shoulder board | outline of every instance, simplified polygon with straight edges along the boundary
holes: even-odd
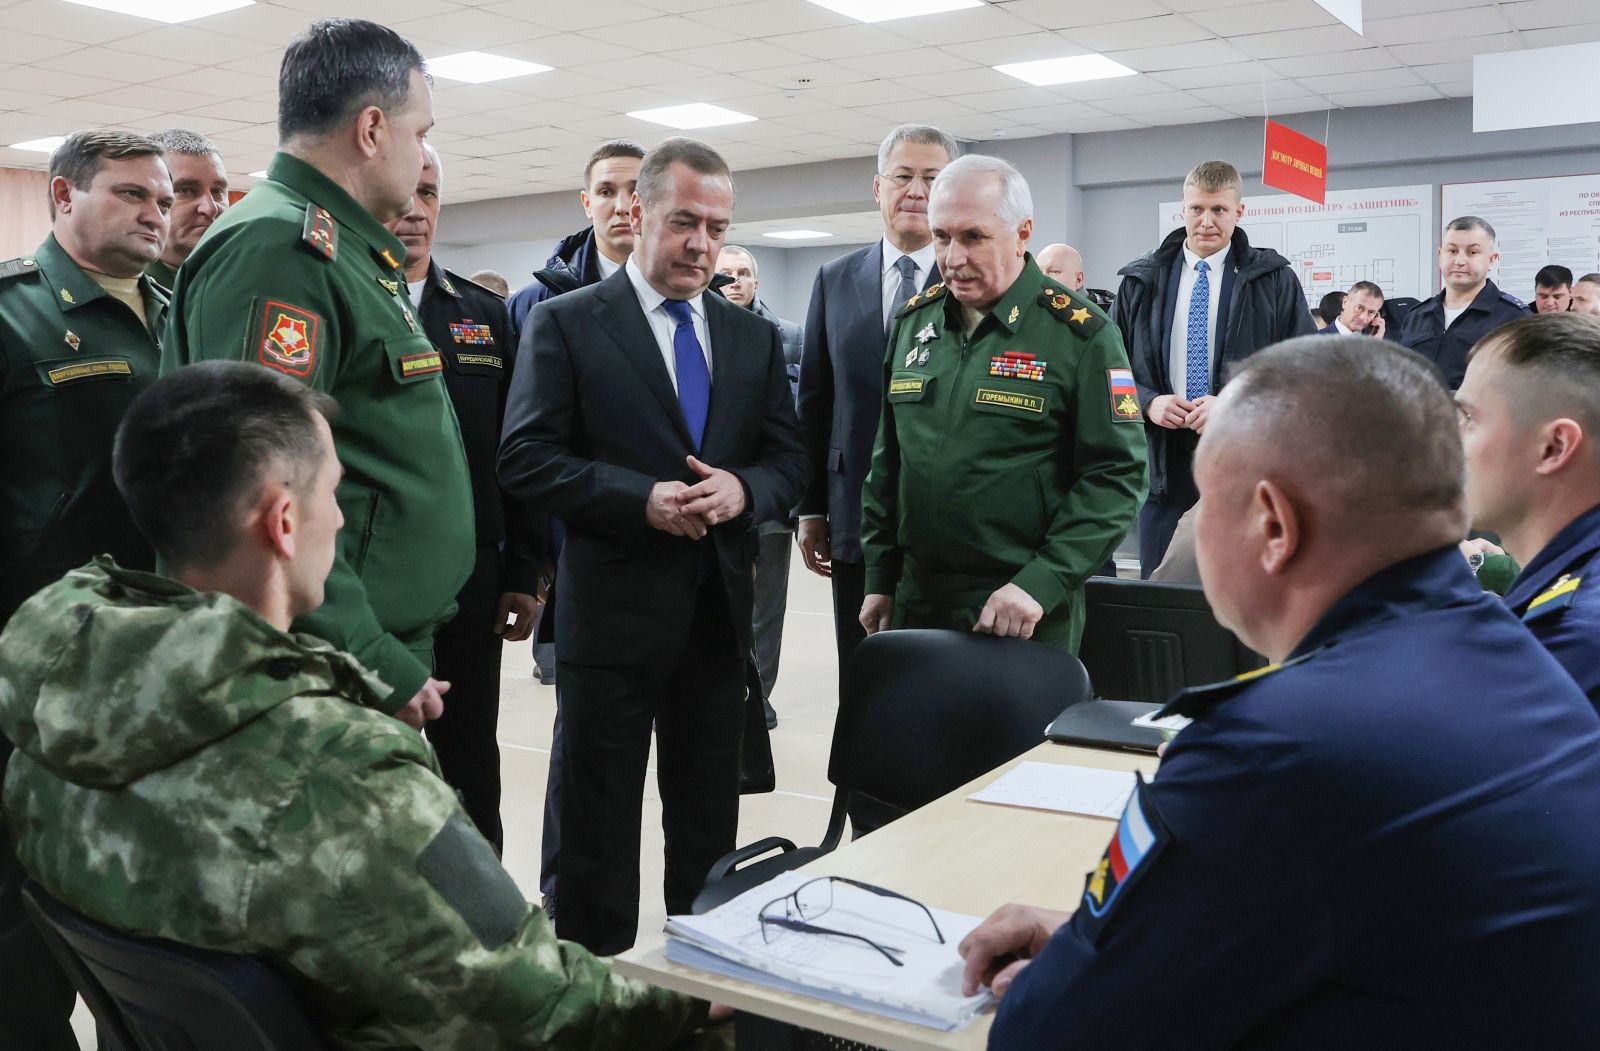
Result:
[[[1500,291],[1500,299],[1514,306],[1520,310],[1527,310],[1527,304],[1515,296],[1507,292]]]
[[[337,226],[331,214],[314,203],[307,203],[302,238],[316,253],[331,262],[336,259],[338,244]]]
[[[1191,687],[1181,690],[1158,714],[1159,718],[1177,714],[1192,719],[1203,716],[1228,699],[1241,693],[1253,683],[1276,674],[1284,669],[1301,663],[1314,656],[1317,651],[1313,651],[1288,661],[1266,665],[1220,682]]]
[[[941,299],[946,293],[946,287],[941,283],[933,285],[914,295],[907,301],[897,313],[896,317],[902,317],[922,307]]]
[[[503,301],[507,298],[485,286],[460,275],[446,268],[442,268],[445,275],[450,282],[461,288],[477,290]]]
[[[1093,338],[1108,322],[1103,313],[1087,298],[1073,290],[1047,285],[1038,298],[1039,304],[1047,308],[1048,313],[1058,321],[1068,325],[1072,330],[1085,339]]]
[[[1530,601],[1522,616],[1524,622],[1538,620],[1571,605],[1583,578],[1564,575],[1553,585],[1539,594]]]
[[[36,260],[30,257],[19,257],[0,263],[0,281],[28,274],[36,274],[40,272]]]

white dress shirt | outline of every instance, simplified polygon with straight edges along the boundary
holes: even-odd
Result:
[[[677,325],[664,306],[666,299],[650,285],[631,256],[625,267],[629,279],[657,342],[675,391],[677,384],[674,336]],[[688,300],[694,330],[706,359],[708,374],[712,367],[712,352],[702,293]]]
[[[426,276],[422,280],[414,282],[408,282],[407,286],[410,298],[414,307],[420,308],[423,293],[426,283]]]
[[[882,314],[885,327],[889,325],[895,311],[902,304],[897,301],[900,285],[900,273],[896,265],[898,259],[907,254],[896,247],[885,237],[882,242],[883,268],[881,274]],[[934,246],[931,242],[917,251],[909,254],[915,264],[914,283],[919,291],[926,282],[935,262]]]
[[[594,250],[600,280],[608,278],[624,265],[614,262],[602,252],[596,243]]]
[[[1186,399],[1187,383],[1187,357],[1188,319],[1193,289],[1197,275],[1196,264],[1204,259],[1208,266],[1209,301],[1207,313],[1207,352],[1210,371],[1214,372],[1217,352],[1215,344],[1216,322],[1219,307],[1223,272],[1231,245],[1208,257],[1199,256],[1185,244],[1183,248],[1185,266],[1180,276],[1172,328],[1169,358],[1169,372],[1171,380],[1171,392]]]

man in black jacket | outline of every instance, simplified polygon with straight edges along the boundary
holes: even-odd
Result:
[[[1198,499],[1191,468],[1194,450],[1228,366],[1273,343],[1315,331],[1304,294],[1289,261],[1273,250],[1254,248],[1237,225],[1243,213],[1241,177],[1231,163],[1206,160],[1187,173],[1183,188],[1184,228],[1172,232],[1155,251],[1124,267],[1113,315],[1127,347],[1146,424],[1150,459],[1150,496],[1138,519],[1141,571],[1146,578],[1160,563],[1179,518]]]

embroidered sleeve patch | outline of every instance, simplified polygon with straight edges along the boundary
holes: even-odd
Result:
[[[1136,784],[1104,855],[1088,878],[1082,904],[1078,912],[1085,934],[1093,941],[1097,940],[1113,916],[1159,859],[1171,837],[1157,809],[1148,784],[1136,773]]]
[[[1137,389],[1131,370],[1120,368],[1107,369],[1107,372],[1113,422],[1139,422],[1142,418],[1137,397]]]
[[[279,301],[267,300],[262,311],[262,324],[258,340],[258,359],[260,363],[277,370],[300,378],[309,377],[315,368],[317,339],[320,319],[315,313]]]

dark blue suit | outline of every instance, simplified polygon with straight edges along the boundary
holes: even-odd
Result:
[[[1600,506],[1576,518],[1547,544],[1520,573],[1505,595],[1506,603],[1572,676],[1594,704],[1600,709]]]
[[[1077,911],[1016,980],[1002,1003],[989,1043],[991,1049],[1263,1049],[1593,1047],[1600,1024],[1595,968],[1600,952],[1600,854],[1600,718],[1571,680],[1493,595],[1484,594],[1453,545],[1388,567],[1355,588],[1323,616],[1280,669],[1247,680],[1186,691],[1169,707],[1196,719],[1174,739],[1156,778],[1138,791]]]
[[[833,571],[832,582],[841,678],[850,652],[865,634],[857,621],[864,596],[865,573],[861,542],[861,499],[881,413],[886,342],[882,288],[883,246],[881,241],[824,264],[815,280],[805,326],[797,407],[810,467],[809,484],[798,508],[799,515],[827,514]],[[939,282],[937,265],[932,267],[923,287]]]

